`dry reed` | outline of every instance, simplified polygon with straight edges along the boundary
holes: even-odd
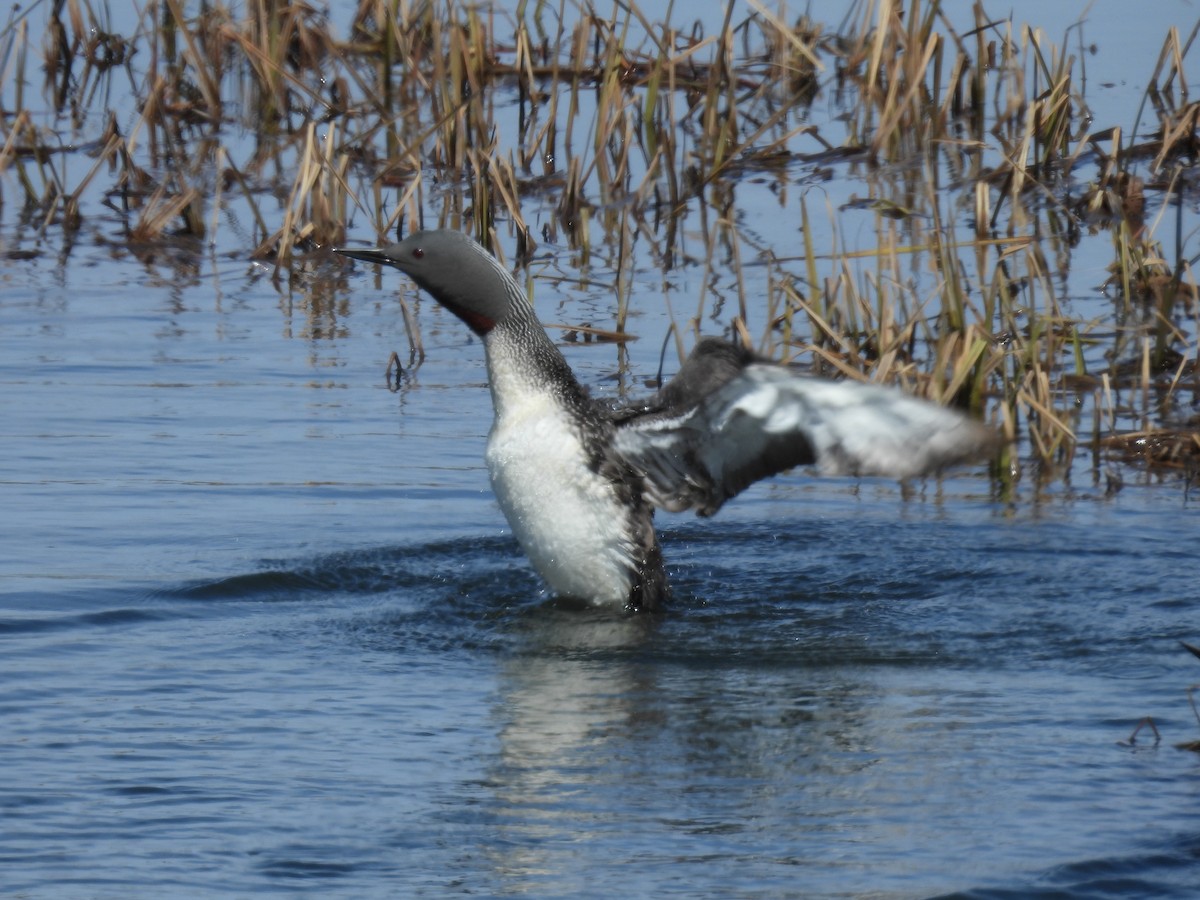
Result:
[[[83,0],[62,0],[45,15],[41,35],[30,13],[14,15],[0,31],[0,188],[43,233],[115,212],[131,242],[217,238],[225,221],[254,238],[249,252],[288,274],[299,254],[317,253],[345,239],[348,221],[361,212],[380,236],[422,224],[469,228],[485,244],[507,230],[523,263],[540,240],[564,240],[585,269],[596,254],[611,262],[617,299],[610,336],[628,333],[635,249],[668,271],[695,260],[704,287],[691,314],[673,330],[679,347],[719,310],[728,329],[773,355],[844,376],[889,381],[991,417],[1016,441],[1038,477],[1069,471],[1082,442],[1097,482],[1114,462],[1182,472],[1190,485],[1200,457],[1197,291],[1184,209],[1196,197],[1187,166],[1196,153],[1200,105],[1190,100],[1184,62],[1198,32],[1167,34],[1138,121],[1091,128],[1077,60],[1035,28],[993,21],[977,3],[971,29],[957,32],[936,0],[861,2],[837,30],[752,0],[748,11],[730,3],[715,33],[647,20],[634,4],[519,2],[511,17],[453,0],[416,4],[361,0],[340,35],[325,13],[304,3],[151,3],[127,34],[115,35],[107,7]],[[1110,236],[1109,315],[1082,318],[1061,295],[1060,277],[1084,232]],[[797,210],[799,243],[787,248],[765,239],[739,216],[737,190],[750,180],[768,181]],[[104,120],[99,138],[71,145],[34,117],[29,85],[40,58],[44,98],[78,130]],[[804,183],[849,179],[866,195],[822,212]],[[872,221],[867,247],[853,245],[840,231],[847,211]],[[807,114],[820,97],[845,111],[844,132]],[[743,273],[751,259],[765,267],[766,297],[752,298]],[[138,114],[122,134],[111,97],[133,96]],[[1022,470],[1009,457],[996,468],[1003,483]],[[534,224],[529,207],[553,210]]]

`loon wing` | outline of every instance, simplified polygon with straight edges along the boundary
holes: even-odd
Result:
[[[711,339],[699,343],[674,380],[643,406],[616,412],[615,450],[644,475],[646,495],[656,506],[671,511],[693,510],[706,517],[754,482],[798,465],[814,465],[821,474],[905,478],[921,475],[986,453],[996,444],[996,433],[959,413],[890,388],[850,381],[833,381],[803,376],[784,366],[760,360],[731,344]]]

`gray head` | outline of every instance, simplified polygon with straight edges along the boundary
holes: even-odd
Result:
[[[497,325],[516,316],[528,318],[533,316],[533,310],[526,296],[508,272],[480,245],[462,233],[451,230],[428,230],[414,233],[398,243],[367,249],[336,249],[337,253],[362,261],[388,265],[400,269],[438,302],[460,318],[478,335],[485,335]]]

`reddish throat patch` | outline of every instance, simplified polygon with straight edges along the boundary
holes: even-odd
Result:
[[[454,304],[444,303],[443,305],[464,322],[476,334],[480,336],[485,335],[495,327],[495,321],[489,317],[477,312],[466,310]]]

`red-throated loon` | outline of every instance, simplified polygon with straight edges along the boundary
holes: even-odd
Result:
[[[421,231],[387,247],[337,250],[353,259],[397,267],[474,331],[484,343],[494,415],[485,455],[495,495],[518,541],[541,577],[556,594],[596,605],[651,611],[661,607],[667,594],[666,576],[653,523],[654,507],[709,516],[753,482],[795,466],[813,464],[823,473],[907,478],[985,453],[996,440],[990,429],[957,413],[882,386],[808,378],[717,338],[701,339],[676,376],[655,395],[637,404],[616,408],[590,397],[540,323],[528,297],[504,267],[480,245],[456,230]]]

